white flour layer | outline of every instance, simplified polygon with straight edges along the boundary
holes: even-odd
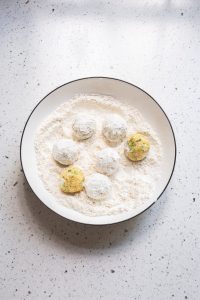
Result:
[[[149,125],[143,118],[140,112],[130,106],[121,103],[111,97],[99,95],[81,95],[61,105],[53,112],[49,116],[41,125],[37,132],[35,140],[35,149],[39,175],[43,182],[47,190],[55,196],[55,201],[59,201],[62,205],[80,212],[86,215],[94,216],[109,215],[116,214],[127,211],[133,211],[145,203],[149,203],[154,191],[156,182],[161,174],[161,161],[162,155],[161,145],[158,137]],[[73,138],[72,133],[72,122],[78,113],[85,113],[93,116],[96,121],[97,126],[95,135],[90,139],[79,142],[81,148],[79,158],[74,164],[82,169],[86,177],[95,172],[95,157],[97,152],[109,146],[113,146],[120,156],[120,165],[118,171],[113,175],[109,177],[112,183],[112,192],[108,199],[97,201],[88,198],[84,190],[80,194],[71,195],[65,194],[60,191],[59,186],[60,181],[59,175],[63,167],[54,161],[52,157],[52,147],[54,142],[59,139],[66,138]],[[115,113],[124,118],[128,125],[127,136],[139,131],[147,135],[150,142],[151,146],[148,156],[143,161],[134,163],[128,160],[124,154],[124,142],[118,145],[108,145],[102,134],[102,124],[106,116],[112,113]]]

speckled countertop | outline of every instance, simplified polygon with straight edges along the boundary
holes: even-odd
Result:
[[[173,0],[125,1],[121,0],[99,1],[95,0],[81,1],[13,1],[1,0],[0,5],[1,44],[0,51],[0,140],[1,170],[0,207],[0,300],[23,299],[81,299],[132,300],[199,299],[200,289],[199,283],[200,271],[200,201],[199,193],[200,179],[200,125],[199,121],[200,109],[200,4],[198,0]],[[177,165],[170,185],[159,201],[150,209],[135,219],[113,226],[99,227],[85,226],[68,221],[52,212],[41,203],[31,191],[22,173],[19,157],[19,143],[24,124],[29,114],[38,101],[54,88],[66,82],[77,78],[97,75],[116,77],[132,82],[149,92],[163,107],[171,120],[176,134],[178,150]]]

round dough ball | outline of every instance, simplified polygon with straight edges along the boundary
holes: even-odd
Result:
[[[109,194],[111,189],[111,183],[110,179],[106,176],[98,173],[94,173],[88,177],[85,183],[85,189],[88,197],[89,197],[95,200],[102,200],[106,198]]]
[[[64,165],[69,165],[74,163],[78,158],[79,153],[79,149],[76,143],[73,141],[69,139],[62,139],[57,141],[56,141],[53,146],[52,151],[53,158],[58,162]]]
[[[146,157],[148,153],[150,148],[150,144],[147,138],[143,135],[144,134],[136,133],[129,138],[125,146],[125,153],[128,158],[133,161],[138,161],[142,160]]]
[[[95,132],[96,130],[96,123],[94,119],[92,117],[85,114],[79,114],[74,120],[72,126],[73,131],[75,136],[78,140],[82,140],[90,138]]]
[[[103,124],[103,128],[102,132],[105,138],[110,142],[118,143],[123,141],[123,140],[126,136],[127,129],[127,125],[124,119],[117,115],[114,115],[112,114],[108,116]]]
[[[119,166],[119,160],[120,158],[118,154],[114,149],[110,148],[105,148],[97,153],[96,162],[96,169],[97,171],[106,175],[110,175],[114,174],[117,170]]]
[[[66,193],[74,193],[79,192],[83,190],[84,175],[83,173],[79,168],[74,166],[70,166],[62,171],[61,174],[61,178],[62,182],[60,186],[61,190]]]

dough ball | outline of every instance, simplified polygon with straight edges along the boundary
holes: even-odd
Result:
[[[118,154],[114,149],[110,148],[105,148],[97,153],[96,162],[96,169],[97,171],[106,175],[110,175],[114,174],[117,170],[119,166],[119,158],[120,158]]]
[[[150,144],[147,138],[143,134],[137,133],[133,135],[128,139],[126,144],[125,145],[125,153],[128,158],[133,161],[138,161],[142,160],[146,157],[148,153],[150,148]]]
[[[79,149],[76,143],[73,141],[69,139],[62,139],[57,141],[56,141],[53,146],[52,151],[53,158],[58,162],[64,165],[69,165],[74,163],[78,158],[79,153]]]
[[[62,182],[60,186],[61,190],[66,193],[74,193],[79,192],[83,190],[84,175],[83,173],[79,168],[74,166],[69,166],[71,167],[68,167],[61,172],[61,178]]]
[[[85,183],[85,189],[88,197],[89,197],[95,200],[102,200],[106,198],[108,196],[111,189],[111,183],[110,179],[106,176],[98,173],[94,173],[88,177]]]
[[[124,141],[122,140],[126,137],[127,127],[125,120],[122,118],[120,116],[111,114],[106,119],[103,124],[103,128],[102,132],[105,138],[110,142],[118,143]]]
[[[75,136],[78,140],[82,140],[90,138],[95,132],[96,130],[96,124],[95,119],[90,116],[86,114],[79,114],[74,120],[72,126],[73,132]]]

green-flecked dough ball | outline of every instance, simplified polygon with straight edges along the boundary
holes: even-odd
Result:
[[[144,159],[147,155],[149,151],[150,147],[150,144],[146,136],[140,133],[137,133],[129,137],[125,145],[125,155],[132,161],[140,161]]]
[[[60,186],[61,190],[66,193],[74,193],[79,192],[83,190],[84,175],[82,171],[82,170],[77,167],[73,166],[72,166],[65,168],[61,173],[61,178],[62,182]]]

